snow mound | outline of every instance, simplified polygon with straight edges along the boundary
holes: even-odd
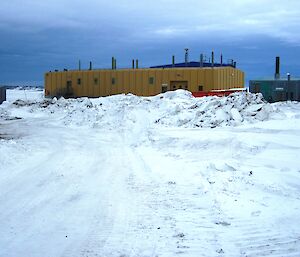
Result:
[[[180,98],[181,101],[174,101],[170,103],[164,115],[155,122],[167,126],[200,127],[210,127],[212,128],[222,126],[237,126],[244,122],[251,123],[259,121],[263,121],[275,116],[276,113],[280,113],[279,109],[266,102],[261,94],[243,93],[234,93],[226,97],[219,97],[215,96],[186,99]]]
[[[282,114],[277,107],[277,105],[267,103],[260,94],[244,93],[246,92],[234,93],[226,97],[220,97],[214,96],[198,98],[194,98],[190,92],[183,90],[168,92],[151,97],[140,97],[130,94],[117,95],[93,99],[84,97],[75,99],[66,99],[62,98],[27,100],[17,100],[11,103],[6,103],[7,108],[0,113],[2,117],[8,117],[9,110],[12,116],[17,116],[21,114],[20,108],[33,115],[38,112],[58,118],[66,125],[97,127],[112,129],[130,128],[134,129],[138,126],[155,126],[178,127],[208,127],[213,128],[223,126],[235,126],[245,123],[252,123],[278,117]]]

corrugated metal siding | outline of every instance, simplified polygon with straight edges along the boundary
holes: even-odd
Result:
[[[291,100],[296,101],[300,101],[300,80],[293,80],[289,81],[285,80],[258,80],[254,81],[250,81],[249,84],[249,88],[250,92],[255,93],[261,92],[266,101],[272,102],[283,101]]]
[[[173,81],[181,81],[188,85],[188,91],[195,92],[199,91],[199,86],[203,86],[203,91],[208,91],[220,89],[227,89],[239,87],[244,87],[244,73],[240,70],[229,67],[223,67],[221,68],[193,68],[153,69],[100,70],[71,71],[57,72],[50,72],[45,74],[45,88],[50,96],[59,96],[67,92],[67,81],[71,81],[72,87],[72,92],[74,97],[86,96],[93,97],[104,96],[123,93],[131,93],[144,96],[155,95],[162,92],[162,85],[167,85],[168,90],[172,90],[170,83]],[[149,77],[153,77],[153,84],[149,83]],[[78,79],[82,82],[78,85]],[[95,84],[95,79],[99,82]],[[112,83],[113,78],[115,83]]]
[[[5,100],[6,102],[6,88],[4,87],[0,87],[0,104],[2,104]]]

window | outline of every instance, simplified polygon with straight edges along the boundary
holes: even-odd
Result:
[[[72,85],[72,81],[70,80],[67,81],[67,86],[65,96],[72,96],[73,94]]]
[[[149,84],[154,84],[154,77],[149,77]]]
[[[198,86],[198,91],[203,91],[203,86],[201,85]]]
[[[98,79],[99,78],[94,78],[94,85],[98,85],[98,81],[99,83]]]
[[[113,77],[111,81],[112,84],[114,85],[116,83],[116,79]]]
[[[81,85],[81,78],[78,78],[77,80],[77,84],[80,85]]]
[[[72,81],[68,80],[67,83],[67,89],[72,87]]]

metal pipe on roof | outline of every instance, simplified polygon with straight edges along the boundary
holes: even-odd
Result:
[[[200,55],[200,67],[203,67],[204,59],[204,57],[202,53]]]
[[[223,64],[223,55],[221,54],[220,61],[221,67]]]
[[[138,59],[136,59],[136,69],[140,68],[138,66]]]
[[[89,70],[92,70],[92,62],[90,60],[89,66]]]
[[[78,70],[81,70],[81,61],[79,59],[78,66]]]
[[[278,56],[276,57],[275,72],[275,80],[281,79],[280,78],[280,57]]]
[[[187,66],[189,59],[189,49],[187,48],[183,49],[185,50],[185,65]]]
[[[112,71],[114,68],[114,63],[115,65],[114,58],[114,57],[112,57]]]
[[[212,61],[211,62],[211,66],[214,67],[214,51],[212,51],[211,56]]]
[[[134,59],[132,59],[132,69],[136,68],[133,66],[135,66],[134,62],[135,63]]]
[[[172,58],[172,67],[176,66],[175,65],[175,55],[173,55]]]
[[[114,59],[114,69],[117,69],[117,61],[118,60]]]

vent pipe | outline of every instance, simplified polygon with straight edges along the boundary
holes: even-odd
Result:
[[[236,61],[233,62],[233,67],[236,68]]]
[[[291,76],[290,73],[287,73],[287,80],[290,81],[291,80]]]
[[[114,57],[112,57],[112,71],[114,68],[114,63],[115,65]]]
[[[221,54],[220,61],[221,67],[223,64],[223,55]]]
[[[89,70],[92,70],[92,62],[90,60],[89,66]]]
[[[136,68],[133,66],[135,66],[135,62],[133,58],[132,61],[132,69]]]
[[[187,66],[189,59],[189,49],[187,48],[183,49],[185,50],[185,65]]]
[[[212,51],[211,56],[211,66],[214,67],[214,51]]]
[[[114,59],[114,69],[117,69],[117,61],[118,60]]]
[[[176,66],[175,65],[175,55],[173,55],[172,58],[172,67]]]
[[[138,69],[139,68],[138,63],[138,59],[136,59],[136,69]]]
[[[275,74],[275,80],[281,79],[280,78],[280,57],[277,56],[276,59]]]
[[[203,67],[204,59],[204,57],[202,53],[200,55],[200,67]]]
[[[79,59],[78,66],[78,70],[81,70],[81,61]]]

